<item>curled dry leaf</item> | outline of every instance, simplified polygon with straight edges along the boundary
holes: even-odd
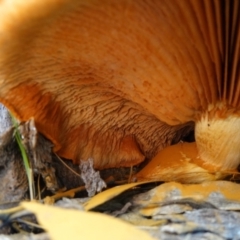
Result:
[[[238,210],[240,206],[240,188],[239,184],[226,181],[216,181],[212,182],[206,182],[199,184],[182,184],[174,182],[165,183],[145,193],[137,195],[133,201],[133,205],[140,206],[140,213],[145,216],[152,217],[155,215],[160,214],[161,207],[166,203],[171,202],[181,203],[180,200],[193,200],[194,204],[201,203],[207,203],[211,204],[213,208],[233,210]]]
[[[149,183],[149,181],[146,182],[131,183],[118,186],[114,187],[104,191],[91,198],[91,199],[84,204],[84,209],[87,211],[91,210],[100,205],[113,198],[130,189],[144,184]]]

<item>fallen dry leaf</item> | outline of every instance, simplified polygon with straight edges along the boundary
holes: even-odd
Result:
[[[96,239],[113,240],[111,239],[120,240],[132,240],[136,239],[141,240],[155,240],[147,233],[140,230],[129,224],[117,219],[103,214],[90,212],[79,211],[67,209],[63,209],[56,207],[48,206],[33,202],[23,202],[22,205],[24,208],[36,214],[36,216],[39,222],[48,232],[52,240],[59,240],[72,239],[70,240],[80,239],[89,240]]]
[[[202,202],[207,202],[219,209],[232,210],[239,210],[240,188],[239,184],[227,181],[212,181],[199,184],[182,184],[174,182],[165,183],[160,185],[145,193],[140,194],[134,198],[133,204],[137,205],[141,207],[140,213],[145,216],[152,216],[160,214],[162,207],[163,203],[185,199],[192,199],[195,203]],[[173,205],[172,208],[173,211]]]

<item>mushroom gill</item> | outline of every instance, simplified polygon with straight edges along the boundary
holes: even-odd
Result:
[[[100,169],[112,167],[131,166],[140,163],[146,158],[151,159],[163,148],[178,141],[193,128],[195,122],[196,154],[195,163],[210,171],[231,171],[236,169],[240,161],[240,76],[239,72],[240,26],[240,2],[236,0],[151,0],[147,1],[121,0],[50,0],[46,1],[34,0],[2,0],[0,4],[0,101],[22,122],[34,117],[38,130],[54,143],[54,151],[61,156],[70,159],[77,163],[82,159],[93,158],[95,167]]]

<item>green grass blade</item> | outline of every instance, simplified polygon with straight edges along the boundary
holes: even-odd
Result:
[[[22,142],[20,133],[18,129],[18,124],[16,120],[12,114],[11,115],[13,124],[15,128],[15,138],[20,149],[23,160],[24,165],[28,180],[29,189],[30,195],[30,199],[33,200],[34,198],[34,184],[32,171],[27,154],[26,150]]]

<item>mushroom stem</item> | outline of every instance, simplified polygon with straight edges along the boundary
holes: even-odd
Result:
[[[232,114],[224,118],[219,117],[215,115],[214,117],[210,116],[209,114],[205,114],[196,124],[195,129],[195,135],[198,151],[199,156],[202,161],[202,165],[205,169],[221,171],[229,171],[237,169],[240,162],[240,117]]]
[[[151,161],[149,164],[133,177],[139,181],[150,179],[156,179],[166,181],[176,180],[185,183],[194,183],[218,179],[222,179],[229,175],[233,175],[237,174],[237,169],[240,162],[240,133],[240,118],[232,108],[225,108],[224,105],[219,105],[213,109],[210,105],[209,111],[200,117],[195,126],[195,136],[196,142],[190,143],[185,143],[181,142],[177,144],[168,147],[159,152]]]

